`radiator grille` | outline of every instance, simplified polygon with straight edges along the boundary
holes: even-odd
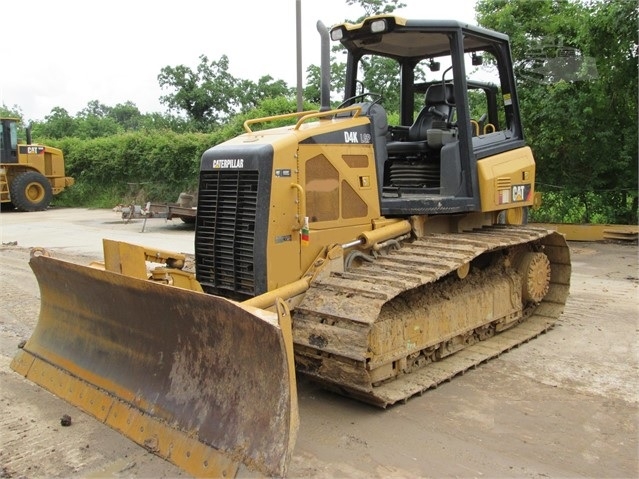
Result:
[[[201,172],[198,199],[197,225],[195,246],[197,278],[207,292],[237,299],[255,295],[254,257],[255,225],[257,210],[258,186],[258,171],[216,170],[218,171]]]

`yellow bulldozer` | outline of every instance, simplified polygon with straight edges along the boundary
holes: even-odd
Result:
[[[60,149],[32,143],[30,127],[26,129],[26,144],[18,141],[18,127],[20,120],[16,118],[1,117],[0,122],[0,202],[4,208],[15,208],[21,211],[42,211],[48,208],[54,196],[58,194],[68,187],[74,184],[74,178],[65,176],[65,165],[63,153]]]
[[[296,374],[302,374],[338,393],[383,408],[403,402],[550,329],[561,315],[569,292],[571,269],[569,249],[562,234],[527,225],[528,209],[535,205],[535,161],[523,135],[508,36],[455,21],[413,20],[383,15],[327,28],[317,22],[322,39],[321,108],[246,121],[242,135],[206,150],[201,157],[193,268],[185,255],[104,239],[104,262],[86,267],[35,254],[31,261],[41,289],[41,314],[35,331],[11,363],[15,370],[104,421],[128,437],[197,476],[233,476],[249,469],[268,475],[285,475],[297,431]],[[329,36],[347,50],[344,102],[334,108],[330,104]],[[377,62],[396,71],[395,79],[375,92],[361,91],[363,71]],[[289,119],[289,126],[269,126],[269,122]],[[388,111],[400,113],[390,126]],[[494,82],[482,77],[485,70],[495,75]]]

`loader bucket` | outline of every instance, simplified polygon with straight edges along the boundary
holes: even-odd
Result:
[[[12,369],[90,414],[144,447],[197,477],[233,477],[240,473],[256,472],[268,476],[285,476],[299,425],[289,313],[283,301],[278,303],[278,314],[243,307],[222,298],[143,280],[37,255],[29,261],[40,287],[41,301],[40,317],[32,336],[12,361]]]

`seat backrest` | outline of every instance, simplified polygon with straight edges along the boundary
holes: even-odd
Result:
[[[417,117],[409,129],[408,136],[408,141],[415,141],[426,140],[427,136],[427,130],[432,128],[434,121],[449,121],[454,103],[454,97],[453,86],[451,83],[443,84],[438,83],[430,86],[427,90],[425,96],[425,106],[422,108]]]

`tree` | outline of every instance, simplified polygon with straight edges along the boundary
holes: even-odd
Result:
[[[93,117],[104,118],[108,116],[111,112],[112,108],[99,102],[99,100],[92,100],[88,102],[86,107],[78,112],[78,117],[81,118]]]
[[[363,91],[379,93],[383,96],[383,103],[386,109],[395,112],[399,112],[399,97],[400,85],[398,64],[394,61],[389,59],[378,57],[363,57],[361,64],[361,68],[363,73],[362,87]]]
[[[361,6],[365,12],[363,17],[360,17],[360,20],[369,16],[383,14],[390,14],[399,8],[403,8],[407,5],[399,0],[346,0],[346,4],[350,6],[355,5]]]
[[[88,102],[86,107],[79,112],[77,116],[77,127],[75,131],[75,136],[85,139],[104,137],[116,134],[124,130],[111,115],[113,110],[112,108],[99,102],[98,100],[93,100]]]
[[[130,131],[139,129],[142,122],[142,114],[136,105],[130,101],[128,101],[123,104],[117,104],[113,107],[110,110],[107,114],[108,117],[112,119],[125,130]]]
[[[5,117],[18,118],[22,120],[23,116],[23,115],[20,108],[16,105],[15,105],[11,108],[7,107],[7,105],[3,103],[0,107],[0,116]]]
[[[637,40],[636,36],[637,14],[636,3],[626,0],[615,0],[580,2],[565,0],[508,1],[503,0],[480,0],[476,6],[478,20],[481,25],[510,35],[524,127],[528,140],[536,154],[538,187],[542,190],[560,189],[567,195],[581,199],[581,221],[593,221],[595,207],[606,212],[609,221],[636,222],[637,208]]]
[[[77,120],[70,116],[68,112],[64,108],[56,107],[51,110],[50,114],[45,117],[43,122],[35,122],[32,128],[34,136],[40,138],[44,137],[48,138],[59,139],[76,136],[78,125]]]
[[[250,80],[234,77],[229,71],[229,59],[225,54],[217,61],[209,61],[205,55],[200,55],[200,63],[195,71],[183,65],[175,67],[168,66],[163,68],[158,78],[161,87],[174,90],[174,92],[161,97],[160,101],[173,111],[179,113],[183,112],[201,128],[213,125],[219,125],[233,115],[245,112],[256,107],[267,98],[290,97],[294,91],[282,80],[277,80],[269,75],[262,76],[257,83]]]
[[[281,97],[290,98],[293,94],[293,89],[287,85],[285,81],[281,80],[275,80],[271,75],[265,75],[260,78],[257,83],[250,80],[238,80],[235,94],[238,104],[240,112],[245,112],[259,106],[261,102],[269,98],[276,98]]]
[[[204,55],[200,55],[200,62],[195,71],[184,65],[179,65],[175,67],[167,66],[163,68],[158,76],[160,87],[174,90],[174,92],[161,97],[160,101],[173,111],[186,113],[189,118],[199,123],[218,123],[236,111],[237,101],[235,94],[238,80],[228,72],[229,60],[226,55],[222,55],[218,61],[211,61]]]
[[[321,102],[321,68],[316,65],[308,65],[306,72],[306,85],[304,89],[303,95],[306,101],[319,105]],[[331,57],[330,66],[330,97],[334,94],[338,94],[341,102],[344,90],[343,86],[346,67],[345,63],[336,61],[336,57]]]

